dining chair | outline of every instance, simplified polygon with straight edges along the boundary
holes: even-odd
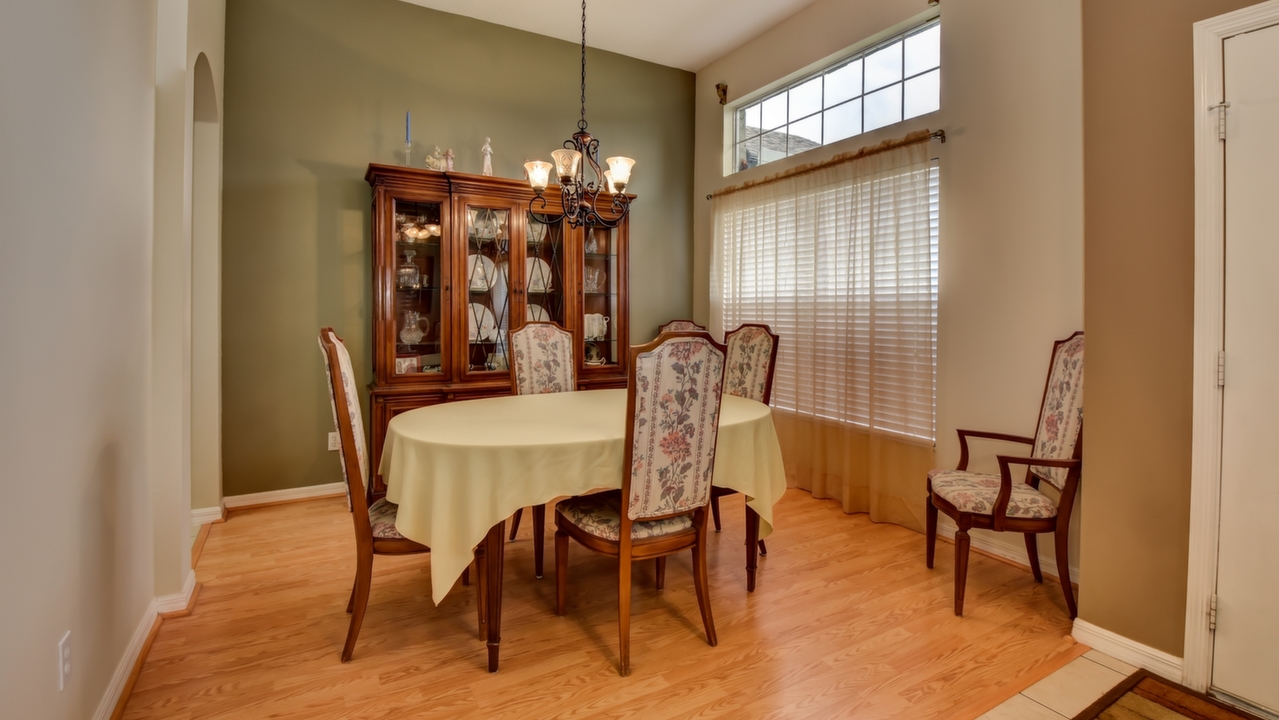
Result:
[[[356,576],[346,612],[352,616],[341,657],[343,663],[350,661],[366,610],[371,587],[372,565],[374,555],[403,555],[429,552],[430,548],[402,536],[395,527],[398,506],[383,497],[369,506],[366,495],[368,462],[363,420],[349,354],[344,343],[329,326],[320,330],[319,341],[324,360],[334,421],[340,437],[339,455],[347,493],[348,507],[353,517],[357,550],[356,561]],[[477,611],[482,634],[484,628],[485,567],[483,555],[477,557],[478,592]],[[463,585],[469,584],[469,569],[463,573]]]
[[[725,335],[726,354],[725,393],[731,395],[757,401],[766,405],[770,402],[777,356],[779,336],[773,333],[768,325],[746,323]],[[766,543],[759,538],[760,519],[757,513],[747,504],[746,513],[747,590],[752,593],[756,584],[757,553],[767,555]],[[732,489],[716,485],[711,492],[711,509],[715,532],[721,532],[719,497],[737,493]]]
[[[928,474],[928,493],[926,511],[926,566],[933,568],[939,509],[956,522],[954,615],[962,617],[970,543],[969,531],[974,528],[1024,534],[1029,563],[1035,582],[1042,583],[1036,534],[1054,533],[1058,573],[1071,620],[1078,614],[1069,571],[1069,533],[1070,517],[1081,477],[1083,408],[1084,332],[1080,331],[1054,344],[1035,437],[958,429],[961,452],[956,470],[932,469]],[[999,475],[969,472],[969,437],[1019,443],[1031,446],[1031,456],[998,455]],[[1057,503],[1038,489],[1043,481],[1058,491],[1060,499]],[[1020,483],[1013,483],[1011,465],[1028,466],[1024,477]]]
[[[659,327],[659,334],[670,332],[677,332],[698,331],[705,332],[707,328],[691,320],[678,319],[669,321],[665,324]]]
[[[570,498],[556,504],[556,614],[563,616],[566,610],[569,538],[593,551],[618,558],[619,647],[620,675],[630,673],[629,646],[632,562],[656,558],[658,587],[663,588],[666,556],[688,549],[692,549],[694,585],[708,645],[718,645],[709,597],[706,535],[724,372],[724,348],[704,332],[662,333],[655,341],[631,348],[628,375],[624,469],[621,489]]]
[[[567,392],[576,390],[574,371],[573,335],[555,322],[533,321],[510,333],[510,345],[513,356],[510,369],[513,392],[518,395]],[[544,543],[545,503],[532,507],[533,534],[536,578],[542,578],[544,567]],[[520,507],[512,519],[509,541],[515,541],[523,512]]]

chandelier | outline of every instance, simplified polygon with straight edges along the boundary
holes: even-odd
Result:
[[[544,194],[549,182],[550,171],[554,168],[559,182],[564,219],[571,227],[592,226],[616,228],[628,215],[630,199],[625,193],[634,159],[618,156],[606,158],[607,170],[602,172],[598,159],[599,140],[588,133],[585,107],[586,95],[586,0],[582,0],[581,84],[581,117],[577,124],[579,130],[559,149],[552,152],[554,164],[539,160],[525,163],[530,184],[536,195],[529,203],[529,212],[539,215],[534,209],[534,203],[539,203],[542,210],[548,206]],[[606,213],[615,219],[610,220],[601,214],[601,202]],[[593,176],[588,180],[585,173],[588,165]]]

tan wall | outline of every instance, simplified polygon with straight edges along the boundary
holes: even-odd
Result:
[[[939,112],[726,178],[722,174],[723,110],[715,98],[715,83],[728,83],[730,102],[915,16],[926,6],[915,0],[820,0],[698,72],[695,228],[695,316],[707,317],[711,219],[706,194],[720,187],[928,127],[946,129],[950,142],[931,146],[941,161],[941,212],[937,464],[953,467],[958,458],[957,427],[1030,434],[1034,431],[1052,343],[1083,327],[1083,256],[1082,83],[1079,1],[978,0],[942,3],[942,108]],[[997,472],[992,452],[1020,451],[1022,447],[984,443],[972,467]],[[1021,537],[974,532],[1024,558]],[[1041,557],[1054,557],[1047,536],[1041,539]],[[924,477],[917,478],[917,503],[923,505]]]
[[[412,110],[415,164],[436,145],[456,151],[458,171],[479,172],[483,139],[491,136],[496,175],[521,178],[524,160],[548,156],[574,131],[578,115],[579,50],[577,45],[390,0],[232,0],[228,5],[223,247],[224,491],[232,495],[341,480],[337,457],[324,449],[332,421],[315,337],[319,327],[330,324],[350,342],[357,375],[371,381],[370,189],[362,179],[368,162],[402,163],[404,111]],[[592,50],[589,56],[588,118],[605,154],[625,154],[638,159],[631,188],[640,197],[632,212],[632,341],[648,340],[660,322],[691,311],[692,74]]]
[[[156,3],[103,3],[96,0],[49,0],[45,2],[0,4],[0,109],[0,218],[0,394],[3,410],[0,414],[0,480],[5,496],[0,515],[0,717],[51,720],[91,718],[153,596],[151,488],[148,478],[148,408]],[[71,630],[73,667],[69,685],[60,693],[57,683],[56,643]]]
[[[1252,0],[1085,0],[1083,6],[1085,117],[1085,293],[1088,342],[1088,406],[1085,433],[1086,456],[1080,616],[1091,623],[1180,657],[1183,647],[1189,520],[1193,314],[1193,88],[1192,23],[1253,4]]]

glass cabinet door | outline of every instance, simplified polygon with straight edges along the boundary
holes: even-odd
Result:
[[[567,312],[565,288],[565,245],[564,226],[561,217],[527,213],[524,287],[526,296],[525,317],[526,321],[548,321],[557,323],[563,327],[569,327]]]
[[[586,227],[583,241],[582,298],[583,361],[586,368],[618,365],[621,361],[620,352],[627,349],[618,347],[618,320],[621,316],[619,285],[620,280],[619,245],[617,231],[599,227]]]
[[[401,376],[425,373],[440,375],[443,367],[442,344],[449,330],[441,293],[443,271],[441,247],[442,240],[441,203],[395,200],[392,233],[394,237],[395,264],[394,279],[394,319],[393,326],[395,350],[394,375]]]
[[[508,342],[514,291],[511,264],[519,260],[512,252],[512,210],[508,207],[489,207],[467,203],[465,210],[466,255],[463,268],[466,299],[464,314],[467,324],[466,346],[463,372],[470,374],[478,372],[508,372]]]

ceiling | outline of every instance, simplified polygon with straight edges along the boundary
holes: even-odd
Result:
[[[587,7],[588,46],[668,66],[697,71],[814,0],[644,0],[640,2],[597,1]],[[580,3],[570,0],[404,0],[414,4],[576,43],[580,42]]]

